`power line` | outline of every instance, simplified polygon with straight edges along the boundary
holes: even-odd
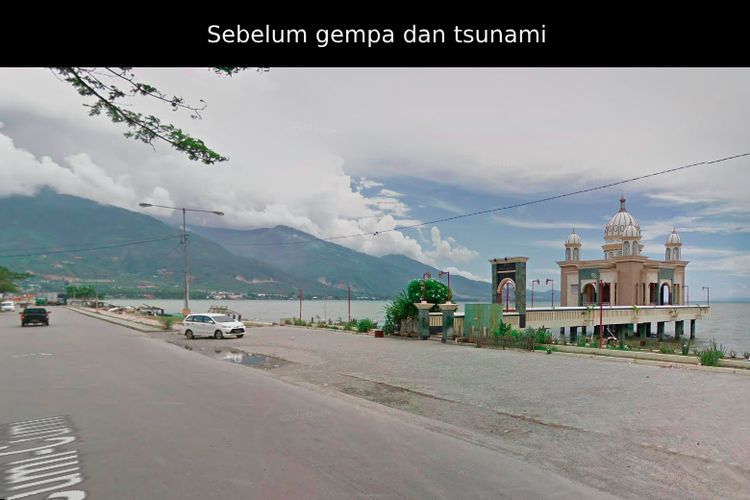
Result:
[[[319,241],[333,241],[368,236],[376,236],[380,234],[409,229],[481,215],[518,208],[564,198],[601,190],[620,185],[701,166],[705,166],[744,157],[750,156],[750,152],[747,152],[717,159],[699,162],[663,170],[601,185],[529,201],[483,210],[407,225],[397,226],[393,228],[372,232],[337,236],[296,242],[270,243],[227,244],[241,246],[279,246],[307,244]]]
[[[93,247],[83,247],[72,249],[62,250],[48,249],[50,250],[33,253],[13,254],[0,255],[0,258],[6,258],[29,257],[45,255],[69,253],[98,250],[113,248],[117,248],[168,240],[181,237],[181,235],[173,235],[164,237],[142,240],[136,240],[117,243]]]

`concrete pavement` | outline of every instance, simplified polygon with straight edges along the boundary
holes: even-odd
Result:
[[[91,498],[158,498],[162,499],[237,498],[602,498],[608,495],[502,453],[417,426],[389,414],[282,382],[263,372],[238,365],[219,362],[122,327],[103,322],[60,308],[53,308],[50,327],[21,328],[16,314],[2,314],[0,324],[0,490],[7,498],[49,498],[55,491],[30,495],[41,488],[56,486],[56,469],[18,473],[19,461],[37,464],[59,454],[73,454],[77,457],[69,475],[79,474],[83,481],[66,489]],[[61,416],[54,429],[73,441],[41,441],[45,436],[16,423]],[[33,430],[50,428],[26,423]]]

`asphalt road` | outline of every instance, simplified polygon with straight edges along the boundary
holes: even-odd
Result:
[[[124,328],[53,307],[50,326],[21,328],[17,313],[0,316],[0,498],[206,499],[217,498],[604,498],[608,495],[519,460],[457,438],[434,431],[392,414],[282,382],[257,369],[211,359]]]

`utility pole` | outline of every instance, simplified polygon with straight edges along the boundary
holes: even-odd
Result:
[[[184,307],[182,312],[185,317],[190,313],[189,302],[189,276],[188,272],[189,268],[188,263],[188,238],[186,228],[186,211],[209,213],[220,216],[224,216],[223,212],[218,211],[180,207],[163,206],[147,203],[139,203],[139,207],[152,207],[163,208],[173,210],[178,210],[182,212],[182,231],[181,240],[183,248],[183,277],[184,299]]]

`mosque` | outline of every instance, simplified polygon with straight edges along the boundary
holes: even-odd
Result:
[[[619,211],[611,217],[604,230],[603,256],[599,260],[581,260],[582,240],[574,229],[564,243],[565,259],[557,262],[560,268],[561,305],[571,307],[599,304],[599,293],[603,304],[615,306],[628,306],[685,305],[685,268],[689,262],[682,260],[681,250],[682,242],[675,228],[666,238],[664,260],[653,260],[642,255],[644,246],[641,242],[641,230],[637,219],[626,210],[624,196],[621,196]]]

